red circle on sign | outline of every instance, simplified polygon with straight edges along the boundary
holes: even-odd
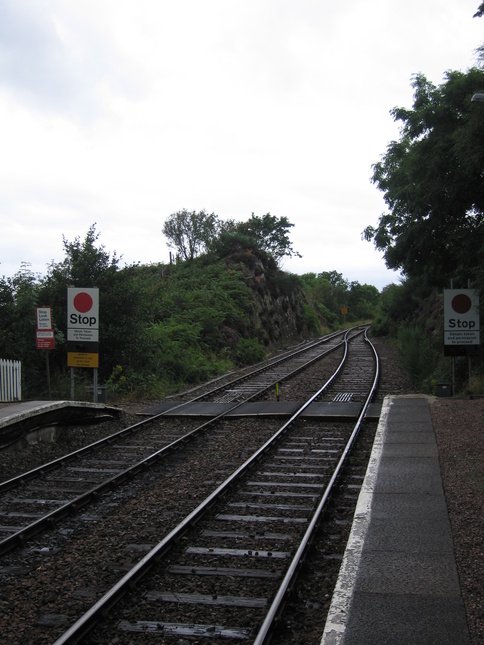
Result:
[[[467,313],[471,309],[472,303],[471,298],[465,294],[457,294],[452,300],[452,308],[456,313],[463,314]]]
[[[92,307],[93,303],[92,297],[88,293],[84,292],[79,292],[74,298],[73,302],[75,309],[81,313],[85,313],[89,311]]]

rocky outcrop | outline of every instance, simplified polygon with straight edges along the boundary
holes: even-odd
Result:
[[[262,252],[246,251],[241,251],[227,258],[227,263],[241,269],[247,284],[251,287],[253,294],[253,305],[250,313],[251,325],[259,342],[267,347],[280,347],[289,343],[298,342],[305,338],[309,338],[318,334],[320,325],[324,324],[308,301],[300,286],[300,280],[298,276],[281,271],[271,257]]]

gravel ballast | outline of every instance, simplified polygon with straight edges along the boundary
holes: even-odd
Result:
[[[483,443],[484,399],[436,398],[431,401],[431,411],[439,452],[441,471],[453,536],[456,559],[472,644],[477,645],[484,643],[483,587],[484,573],[484,457]],[[0,465],[1,479],[7,479],[20,469],[27,470],[56,457],[65,450],[61,442],[54,444],[38,444],[25,451],[14,453],[0,452]],[[398,367],[394,352],[379,342],[377,346],[383,363],[383,376],[387,383],[386,392],[394,394],[404,394],[412,392]],[[139,408],[126,406],[121,419],[96,426],[82,426],[77,437],[88,443],[123,426],[140,420],[134,414]],[[9,622],[8,615],[12,608],[6,598],[2,598],[0,604],[5,620],[4,629]],[[0,643],[13,641],[11,632],[9,641],[4,641],[0,634]],[[18,642],[22,642],[22,635],[18,633]]]
[[[457,566],[472,644],[479,645],[484,644],[484,448],[484,399],[473,400],[465,399],[436,399],[431,406],[431,413],[437,441],[443,483],[451,525]]]

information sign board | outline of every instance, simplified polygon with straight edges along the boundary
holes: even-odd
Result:
[[[37,330],[52,330],[52,322],[51,307],[36,307],[37,323]]]
[[[36,345],[37,349],[55,349],[55,343],[54,332],[52,326],[52,313],[50,307],[37,307],[36,310],[37,327],[36,332]]]
[[[448,289],[444,291],[444,344],[447,346],[471,346],[480,344],[479,298],[478,290],[470,289]]]
[[[87,289],[68,287],[67,315],[68,317],[67,327],[68,335],[67,340],[75,342],[98,342],[99,338],[99,292],[98,288],[91,288]]]
[[[99,335],[99,288],[79,288],[69,287],[67,291],[67,335],[68,367],[98,367]]]
[[[93,368],[99,368],[99,353],[83,352],[68,352],[68,367]]]
[[[55,345],[54,330],[37,330],[36,335],[37,349],[55,349]]]

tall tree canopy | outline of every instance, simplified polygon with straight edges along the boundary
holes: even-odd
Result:
[[[395,108],[391,113],[396,121],[401,122],[400,139],[390,143],[382,160],[374,165],[372,180],[383,193],[389,212],[382,214],[376,228],[368,226],[363,235],[383,251],[387,267],[400,270],[408,277],[424,277],[431,285],[442,286],[452,277],[461,281],[474,280],[482,245],[484,229],[484,105],[471,100],[474,93],[484,90],[484,70],[472,67],[467,73],[448,71],[443,84],[435,86],[421,73],[413,78],[414,98],[413,109]]]
[[[278,217],[268,213],[260,217],[252,214],[248,221],[242,222],[231,220],[221,220],[214,213],[210,214],[203,210],[199,212],[194,211],[190,212],[184,209],[173,214],[164,222],[162,232],[168,240],[168,245],[176,250],[179,257],[184,260],[190,260],[204,252],[213,252],[220,256],[228,255],[242,249],[257,249],[268,253],[277,264],[283,257],[302,256],[293,249],[288,232],[294,225],[285,217]]]
[[[255,242],[257,247],[269,253],[277,262],[286,256],[290,257],[294,256],[301,257],[299,253],[293,250],[292,244],[289,239],[288,230],[294,226],[285,216],[279,218],[268,213],[260,217],[256,216],[252,213],[251,218],[246,222],[239,223],[237,227],[239,231]]]
[[[191,260],[205,250],[210,241],[216,233],[218,229],[218,216],[214,213],[209,214],[204,210],[197,212],[184,209],[171,215],[164,223],[162,230],[163,234],[167,237],[169,246],[175,249],[178,255],[185,260]]]

